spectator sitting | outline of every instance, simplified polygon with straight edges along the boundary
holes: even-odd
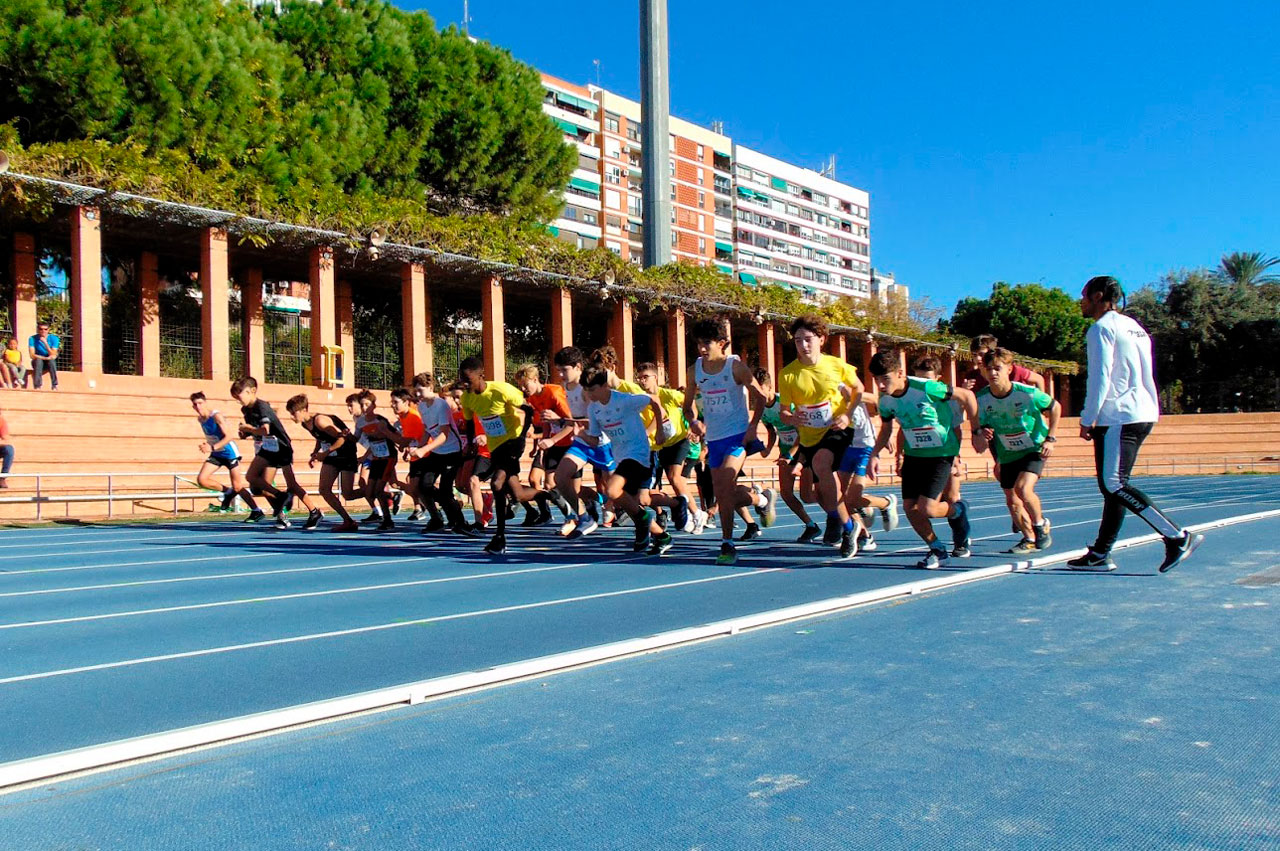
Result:
[[[9,442],[9,432],[7,424],[0,410],[0,488],[9,488],[7,478],[14,460],[14,448]]]
[[[52,389],[56,390],[58,386],[57,368],[56,363],[61,343],[59,337],[55,334],[50,333],[50,326],[46,321],[38,324],[38,333],[29,338],[29,355],[32,363],[33,385],[35,389],[42,389],[42,372],[49,372],[52,384]]]
[[[22,390],[26,385],[27,368],[22,364],[22,356],[17,337],[10,337],[3,353],[3,358],[0,362],[0,384]]]

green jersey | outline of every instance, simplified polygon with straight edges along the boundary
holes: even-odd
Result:
[[[904,450],[906,455],[924,457],[953,457],[959,454],[960,438],[950,402],[952,394],[951,388],[941,382],[914,377],[907,378],[908,385],[901,395],[881,394],[877,400],[881,419],[895,419],[899,422],[904,438]]]
[[[979,413],[978,426],[992,428],[995,434],[993,442],[997,461],[1003,463],[1017,459],[1040,450],[1048,433],[1048,427],[1041,413],[1053,407],[1054,400],[1044,392],[1030,385],[1014,382],[1009,393],[1003,397],[996,396],[989,386],[978,391],[977,398]]]
[[[799,432],[795,426],[784,423],[781,418],[782,407],[780,395],[775,394],[773,401],[764,411],[762,415],[762,421],[765,425],[774,429],[777,435],[778,443],[784,454],[796,445],[799,440]]]

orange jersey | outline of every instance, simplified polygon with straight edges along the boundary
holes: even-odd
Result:
[[[538,393],[527,397],[527,402],[535,410],[533,425],[540,429],[541,435],[549,437],[560,426],[550,427],[544,416],[544,412],[549,411],[559,415],[562,419],[571,419],[572,416],[563,387],[546,383]],[[557,442],[555,446],[568,446],[572,441],[572,434]]]

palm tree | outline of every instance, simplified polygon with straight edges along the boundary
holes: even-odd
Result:
[[[1265,258],[1261,252],[1233,252],[1223,256],[1218,273],[1223,279],[1232,283],[1245,286],[1280,283],[1280,275],[1268,273],[1267,270],[1272,267],[1280,266],[1280,257]]]

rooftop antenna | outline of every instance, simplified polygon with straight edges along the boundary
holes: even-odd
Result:
[[[824,164],[820,172],[821,175],[830,179],[834,180],[836,175],[836,155],[833,154]]]
[[[469,36],[469,24],[472,19],[469,14],[469,0],[463,0],[464,9],[464,13],[462,21],[462,26],[464,33]]]
[[[601,59],[593,59],[593,64],[595,68],[596,82],[597,89],[601,87]]]
[[[724,122],[721,120],[713,120],[711,123],[711,128],[712,132],[722,135],[724,134]]]

